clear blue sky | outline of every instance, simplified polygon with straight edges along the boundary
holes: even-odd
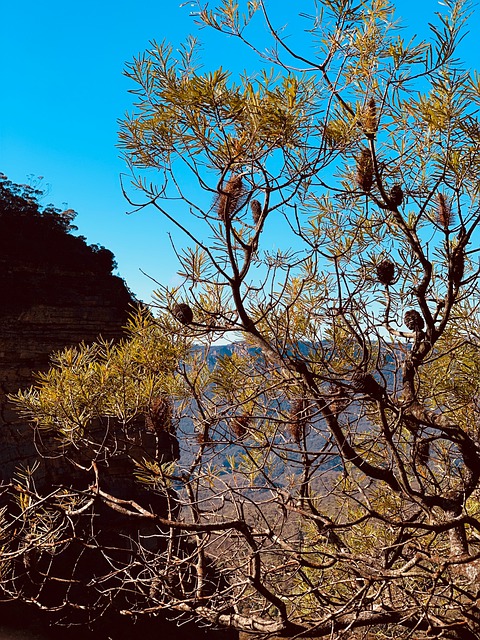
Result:
[[[208,30],[198,31],[190,14],[191,7],[176,0],[145,0],[140,3],[122,0],[84,0],[81,4],[62,1],[9,0],[3,4],[0,31],[0,51],[2,63],[2,84],[0,104],[0,170],[15,182],[26,183],[29,175],[44,176],[44,183],[50,185],[47,200],[59,207],[67,206],[79,212],[76,221],[80,233],[91,243],[101,244],[113,251],[118,263],[119,273],[138,296],[147,301],[155,285],[141,273],[140,268],[165,284],[172,284],[177,267],[167,236],[168,227],[157,213],[146,211],[127,216],[128,204],[123,200],[118,177],[124,168],[117,145],[117,122],[131,106],[132,99],[128,92],[132,85],[122,74],[125,64],[148,47],[150,39],[167,40],[178,46],[190,32],[196,34],[204,44],[205,58],[208,66],[239,67],[243,62],[245,53],[234,40],[220,40]],[[426,35],[426,25],[436,11],[445,11],[438,0],[396,0],[398,14],[412,31]],[[476,8],[470,27],[470,34],[463,43],[462,56],[472,68],[480,68],[478,38],[480,31],[480,9]],[[271,0],[277,16],[292,15],[292,8],[307,11],[311,6],[310,0]]]

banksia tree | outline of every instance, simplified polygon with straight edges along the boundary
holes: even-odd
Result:
[[[329,401],[329,407],[332,413],[337,415],[341,413],[347,409],[351,402],[351,400],[343,387],[339,387],[338,385],[332,385],[331,390],[331,395]]]
[[[10,519],[12,536],[22,534],[36,504],[41,526],[32,527],[34,544],[51,544],[50,533],[66,515],[59,539],[92,540],[72,531],[75,507],[81,519],[91,505],[129,514],[129,528],[140,520],[148,530],[148,549],[134,536],[123,573],[116,560],[90,582],[113,603],[112,575],[120,575],[119,611],[133,613],[180,615],[262,637],[370,638],[470,640],[480,638],[480,549],[478,412],[471,402],[480,397],[480,279],[478,275],[480,84],[455,55],[469,0],[444,0],[428,42],[406,41],[389,0],[303,0],[302,15],[311,24],[299,34],[300,50],[295,51],[295,34],[284,42],[282,27],[298,3],[220,1],[198,12],[195,19],[249,48],[248,75],[197,66],[194,39],[185,46],[152,45],[129,69],[137,100],[122,129],[122,141],[143,200],[178,229],[173,245],[181,264],[172,291],[170,272],[154,298],[161,315],[146,333],[163,331],[126,358],[133,375],[124,383],[125,358],[97,374],[97,359],[111,352],[108,344],[89,354],[80,390],[77,359],[64,357],[62,373],[39,378],[48,389],[38,404],[34,391],[23,396],[39,434],[89,456],[88,421],[92,415],[110,433],[124,427],[131,438],[136,416],[156,393],[175,398],[175,419],[183,457],[172,464],[153,463],[141,477],[152,491],[146,500],[109,494],[109,470],[100,464],[84,465],[87,482],[36,495],[33,483],[23,494],[23,505]],[[155,343],[166,336],[176,347],[188,344],[173,368],[161,369]],[[214,448],[195,441],[198,417],[216,416]],[[32,545],[32,538],[9,545],[4,557]],[[186,300],[188,307],[172,321],[173,300]],[[153,506],[152,498],[161,490],[169,514]],[[161,588],[162,578],[174,572],[174,589]],[[257,195],[266,211],[246,207]],[[428,441],[434,454],[429,461],[420,439]],[[249,57],[260,53],[258,69]]]

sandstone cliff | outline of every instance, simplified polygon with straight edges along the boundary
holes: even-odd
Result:
[[[0,480],[9,481],[17,463],[28,464],[36,454],[31,428],[21,423],[9,405],[5,395],[30,386],[34,381],[34,372],[47,369],[51,352],[83,341],[92,342],[100,335],[107,339],[118,339],[122,334],[133,299],[123,280],[111,273],[115,265],[112,252],[99,247],[87,245],[84,238],[72,235],[72,211],[62,212],[51,207],[42,208],[36,199],[40,193],[28,187],[15,185],[7,181],[4,176],[0,178],[0,471]]]

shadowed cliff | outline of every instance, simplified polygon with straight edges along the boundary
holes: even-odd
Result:
[[[0,448],[0,478],[8,482],[18,462],[29,463],[36,454],[31,429],[18,423],[18,417],[12,412],[6,399],[6,394],[28,387],[34,382],[33,372],[48,369],[50,353],[81,342],[92,342],[101,335],[104,339],[117,339],[121,337],[134,298],[122,279],[111,273],[116,266],[113,254],[105,248],[88,245],[83,237],[72,235],[75,212],[71,210],[61,211],[50,205],[43,207],[39,204],[44,193],[27,185],[15,185],[0,174]]]

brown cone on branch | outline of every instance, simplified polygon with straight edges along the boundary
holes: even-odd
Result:
[[[373,185],[374,171],[372,157],[369,149],[365,148],[364,147],[357,158],[357,171],[356,178],[358,186],[365,192],[369,193]]]
[[[147,430],[158,434],[165,431],[170,433],[172,429],[172,407],[170,399],[164,396],[159,396],[152,399],[145,413],[145,426]]]
[[[237,209],[241,207],[243,201],[245,196],[245,190],[241,176],[233,175],[228,181],[220,190],[216,198],[214,206],[219,218],[225,222],[230,219]]]
[[[262,209],[261,204],[258,200],[254,199],[253,199],[250,204],[252,215],[253,220],[256,225],[259,221],[261,217]]]
[[[230,424],[232,432],[238,440],[244,438],[247,433],[251,420],[251,416],[244,414],[233,417]]]
[[[287,424],[289,432],[293,440],[298,444],[300,444],[303,435],[309,418],[309,411],[305,398],[296,398],[291,404],[289,415],[289,420]]]
[[[422,331],[424,327],[424,320],[418,311],[414,310],[410,310],[405,313],[404,320],[404,324],[412,331]]]
[[[368,395],[376,399],[381,399],[384,395],[385,390],[371,374],[360,371],[354,373],[352,380],[352,384],[353,388],[356,392]]]
[[[400,206],[403,202],[404,195],[402,187],[398,184],[392,186],[389,196],[390,202],[394,207]]]
[[[193,312],[189,305],[185,303],[178,303],[173,306],[172,311],[173,316],[181,323],[185,325],[191,324],[193,320]]]
[[[463,279],[465,268],[465,256],[463,248],[457,247],[453,252],[451,260],[452,264],[452,276],[454,285],[458,288],[460,285]]]
[[[445,195],[442,193],[437,193],[437,219],[439,223],[444,229],[448,229],[448,228],[452,222],[452,211],[451,206]]]
[[[390,260],[386,259],[377,264],[376,269],[377,273],[377,277],[380,283],[384,284],[386,286],[390,285],[393,281],[395,276],[395,266]]]
[[[428,464],[430,456],[430,446],[429,442],[425,440],[421,440],[417,446],[417,460],[419,465],[425,466]]]
[[[375,99],[371,97],[367,105],[366,109],[364,113],[363,122],[364,130],[367,135],[372,136],[378,131],[378,121],[376,104]]]

